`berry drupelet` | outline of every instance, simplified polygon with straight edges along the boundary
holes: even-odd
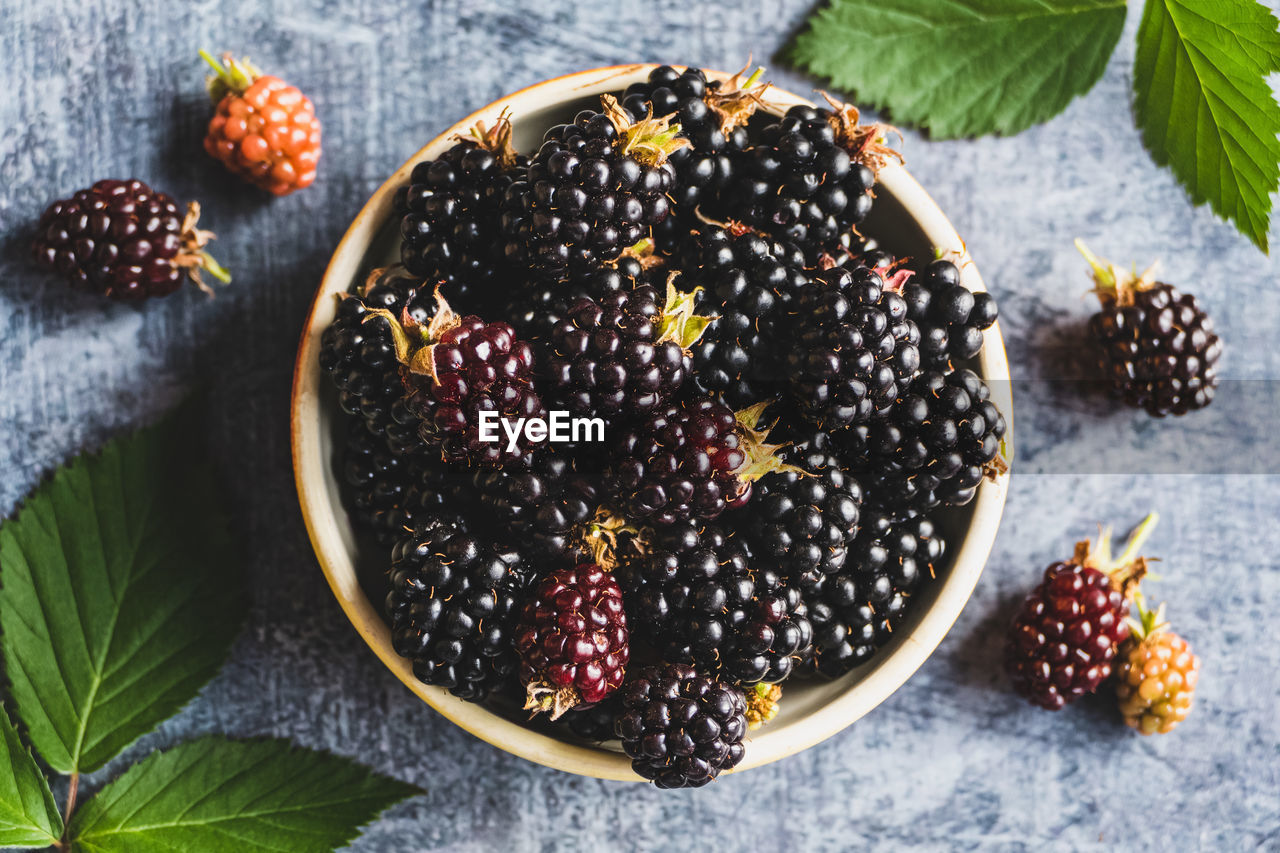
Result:
[[[528,584],[517,554],[497,547],[469,533],[461,519],[444,516],[419,520],[413,532],[402,538],[393,549],[389,592],[386,604],[395,652],[412,661],[415,676],[425,683],[446,688],[461,698],[478,702],[515,673],[519,661],[512,649],[516,619]]]
[[[1097,350],[1099,369],[1113,394],[1135,408],[1145,408],[1152,416],[1182,415],[1212,403],[1218,382],[1216,365],[1222,353],[1222,342],[1214,332],[1214,324],[1195,297],[1152,278],[1154,267],[1137,277],[1097,258],[1077,240],[1077,247],[1092,265],[1101,310],[1090,319],[1089,334]]]
[[[1136,555],[1157,521],[1153,513],[1136,530],[1122,555],[1113,561],[1110,554],[1110,533],[1105,531],[1095,550],[1087,540],[1077,543],[1073,559],[1053,563],[1046,569],[1041,584],[1026,597],[1010,628],[1005,648],[1005,668],[1017,692],[1036,705],[1049,710],[1058,710],[1083,695],[1094,693],[1111,674],[1116,651],[1131,633],[1126,617],[1131,599],[1146,571],[1146,559]]]
[[[1127,724],[1144,735],[1168,733],[1187,717],[1191,709],[1201,664],[1187,641],[1170,630],[1165,620],[1163,604],[1155,613],[1147,610],[1140,594],[1135,596],[1140,618],[1131,621],[1131,636],[1120,649],[1116,669],[1117,691],[1120,710]]]
[[[807,585],[804,591],[814,632],[816,670],[828,677],[837,678],[870,659],[879,648],[891,639],[893,630],[908,610],[912,594],[925,582],[933,578],[945,554],[945,541],[927,517],[898,522],[878,509],[865,506],[858,535],[852,543],[845,567],[832,576],[820,576],[816,584]]]
[[[977,355],[983,346],[983,332],[997,321],[998,311],[995,300],[987,292],[972,292],[962,285],[959,268],[949,260],[937,259],[926,265],[922,272],[903,285],[902,293],[908,305],[908,316],[919,326],[921,362],[926,368],[945,369]]]
[[[314,181],[321,152],[321,126],[311,101],[297,89],[275,76],[264,75],[247,60],[237,60],[224,53],[220,63],[202,49],[199,54],[216,72],[208,78],[208,91],[218,107],[204,138],[205,150],[234,174],[262,189],[277,195],[284,195],[308,186]]]
[[[786,366],[792,378],[791,395],[806,417],[821,428],[830,429],[865,423],[888,408],[920,367],[919,330],[907,316],[907,303],[895,289],[898,280],[887,282],[875,271],[866,267],[845,268],[837,267],[817,273],[811,286],[802,289],[791,307],[791,334],[786,353]]]
[[[41,214],[32,248],[37,262],[68,280],[73,287],[123,301],[138,301],[169,294],[180,288],[185,274],[205,292],[212,292],[202,283],[202,270],[225,284],[231,277],[204,249],[214,234],[196,227],[201,209],[192,201],[183,215],[173,197],[155,191],[137,179],[123,180],[102,180],[64,200],[55,201]]]
[[[634,121],[611,96],[604,95],[604,112],[585,110],[571,123],[550,128],[528,168],[526,180],[511,185],[504,202],[503,226],[507,256],[547,279],[563,279],[568,273],[583,270],[613,258],[648,235],[650,228],[662,222],[671,211],[667,194],[675,187],[675,168],[667,161],[672,152],[689,144],[665,118]]]
[[[636,773],[663,788],[701,787],[740,762],[745,754],[743,742],[747,729],[746,714],[747,703],[742,691],[700,674],[691,667],[677,663],[645,667],[622,688],[622,711],[616,722],[615,731]]]
[[[549,712],[553,721],[573,707],[600,702],[621,686],[630,654],[629,635],[620,586],[614,577],[594,564],[588,563],[555,571],[542,579],[527,601],[514,640],[514,647],[521,658],[520,679],[527,689],[526,710]]]
[[[509,272],[502,263],[503,243],[500,226],[501,208],[506,191],[527,163],[510,146],[510,120],[504,113],[490,128],[480,121],[467,138],[461,138],[437,159],[416,163],[409,180],[396,194],[395,209],[400,219],[401,261],[408,271],[419,278],[444,283],[448,299],[465,311],[479,310],[494,299],[494,288],[510,288]]]

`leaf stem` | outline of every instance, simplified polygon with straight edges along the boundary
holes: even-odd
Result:
[[[59,850],[67,849],[68,840],[67,836],[76,804],[80,779],[80,775],[77,770],[69,776],[69,786],[64,816],[64,825],[62,837],[52,846]]]

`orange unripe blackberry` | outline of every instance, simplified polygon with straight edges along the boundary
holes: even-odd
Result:
[[[204,143],[206,151],[225,165],[228,170],[249,182],[276,195],[284,195],[307,186],[314,181],[321,150],[321,126],[310,99],[295,87],[272,75],[264,75],[246,60],[236,60],[226,53],[220,63],[202,50],[201,55],[218,73],[208,81],[210,94],[217,104],[216,113],[210,121]]]
[[[1162,605],[1153,615],[1138,600],[1140,620],[1133,620],[1131,639],[1121,648],[1117,670],[1117,693],[1120,709],[1126,723],[1144,735],[1168,733],[1187,717],[1191,708],[1201,663],[1185,639],[1168,629]]]

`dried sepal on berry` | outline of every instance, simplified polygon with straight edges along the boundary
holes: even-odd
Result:
[[[606,94],[601,96],[604,113],[614,125],[619,137],[618,152],[631,156],[639,163],[649,166],[660,166],[668,161],[672,153],[692,145],[689,139],[679,136],[680,125],[671,121],[672,116],[653,118],[652,109],[646,118],[634,121],[629,113],[622,107],[614,96]]]
[[[592,518],[579,533],[579,541],[582,548],[591,555],[595,563],[607,572],[613,571],[626,553],[638,551],[641,547],[639,538],[640,530],[626,519],[603,506],[598,508]]]
[[[867,166],[878,174],[881,169],[892,163],[904,163],[904,156],[888,144],[888,133],[899,133],[894,127],[878,123],[867,125],[860,124],[860,113],[856,107],[832,98],[827,92],[820,92],[831,108],[832,114],[828,121],[835,132],[837,143],[843,147],[855,161]]]
[[[1144,735],[1168,733],[1187,717],[1191,709],[1200,669],[1200,662],[1185,639],[1170,630],[1165,615],[1165,605],[1161,604],[1155,612],[1148,610],[1140,593],[1134,596],[1139,618],[1130,618],[1131,637],[1120,650],[1120,663],[1116,670],[1119,707],[1126,723]]]
[[[1154,262],[1141,273],[1137,272],[1136,267],[1127,271],[1112,263],[1100,258],[1087,248],[1081,240],[1077,239],[1073,244],[1091,266],[1095,287],[1094,292],[1103,305],[1115,304],[1122,307],[1134,305],[1137,292],[1151,289],[1157,286],[1155,275],[1158,268],[1158,262]]]
[[[782,688],[780,684],[767,684],[762,682],[754,685],[745,691],[746,699],[746,720],[749,731],[758,729],[775,718],[779,712],[782,693]]]
[[[665,302],[658,324],[657,344],[668,341],[674,342],[687,352],[702,337],[709,325],[719,318],[715,315],[705,316],[696,314],[696,305],[698,294],[702,291],[700,287],[688,292],[677,291],[674,283],[680,273],[673,271],[667,279]]]
[[[739,127],[744,127],[757,110],[771,111],[765,96],[772,84],[768,82],[763,82],[764,66],[757,66],[752,73],[743,78],[752,64],[749,59],[745,66],[714,91],[708,91],[705,101],[718,118],[720,131],[727,132]]]
[[[502,170],[516,167],[519,157],[511,142],[512,128],[510,108],[505,108],[493,123],[489,124],[483,120],[478,121],[464,134],[456,134],[453,138],[460,142],[474,142],[481,148],[495,154]]]

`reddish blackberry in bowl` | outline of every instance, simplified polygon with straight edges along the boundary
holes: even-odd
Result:
[[[412,661],[415,676],[425,683],[443,687],[462,698],[478,702],[515,673],[519,661],[512,649],[515,625],[528,582],[517,553],[496,546],[468,532],[464,523],[456,517],[441,516],[419,519],[412,533],[405,535],[393,548],[387,609],[395,652]]]
[[[1153,513],[1137,528],[1120,557],[1111,559],[1110,531],[1105,531],[1095,549],[1088,540],[1077,543],[1072,559],[1053,563],[1046,569],[1042,581],[1026,598],[1010,626],[1005,648],[1005,668],[1016,691],[1037,706],[1056,711],[1080,697],[1095,692],[1111,675],[1112,663],[1120,645],[1129,637],[1130,629],[1127,619],[1130,601],[1146,571],[1146,559],[1137,555],[1158,519]]]
[[[816,252],[838,245],[841,236],[866,218],[871,208],[877,170],[889,160],[902,158],[884,144],[883,127],[859,125],[857,109],[833,103],[836,111],[800,105],[791,107],[783,118],[763,128],[751,148],[736,159],[734,181],[723,193],[723,208],[750,225]]]
[[[1090,319],[1089,333],[1097,352],[1099,368],[1113,395],[1136,408],[1143,408],[1153,416],[1180,415],[1210,405],[1215,395],[1218,381],[1216,365],[1222,354],[1222,342],[1214,332],[1213,322],[1194,295],[1181,293],[1175,286],[1153,280],[1154,267],[1137,277],[1097,258],[1077,240],[1077,246],[1093,267],[1097,295],[1103,309]]]
[[[741,690],[700,674],[691,667],[677,663],[645,667],[622,688],[622,712],[616,722],[615,731],[636,773],[663,788],[701,787],[740,762],[745,754],[743,741],[747,731],[745,698]]]
[[[549,279],[563,279],[568,272],[586,269],[615,257],[647,235],[651,227],[665,220],[671,208],[667,195],[675,186],[675,169],[668,161],[671,152],[688,145],[666,118],[634,121],[611,96],[604,95],[604,111],[581,111],[573,123],[551,127],[528,167],[526,180],[516,182],[509,188],[504,203],[503,225],[507,256]]]
[[[526,709],[536,712],[549,712],[553,721],[573,707],[598,703],[621,686],[630,654],[629,635],[620,586],[614,577],[594,564],[588,563],[558,570],[543,578],[526,602],[513,645],[521,658],[520,679],[527,689]]]
[[[915,515],[940,505],[957,506],[971,502],[982,479],[1007,471],[1001,447],[1007,422],[990,399],[990,389],[973,371],[962,369],[948,372],[928,370],[916,377],[883,417],[845,431],[838,437],[852,458],[865,459],[867,492],[877,503],[903,516]]]
[[[692,365],[689,351],[711,321],[694,313],[694,294],[680,292],[668,281],[664,301],[654,287],[644,285],[631,290],[616,290],[596,298],[583,296],[570,305],[564,317],[551,330],[546,349],[545,370],[548,401],[576,415],[607,418],[643,415],[665,404],[683,385]]]
[[[977,355],[983,346],[983,331],[993,325],[998,317],[998,310],[994,299],[987,292],[972,292],[962,285],[959,268],[949,260],[937,259],[928,264],[921,273],[903,285],[902,293],[908,305],[908,316],[919,326],[921,361],[926,368],[945,369]]]
[[[176,201],[169,195],[155,191],[138,179],[124,180],[102,180],[64,200],[55,201],[41,214],[32,248],[36,262],[66,279],[73,287],[121,301],[136,301],[171,294],[187,276],[202,290],[211,293],[201,276],[204,271],[225,284],[231,277],[204,248],[214,235],[196,227],[201,207],[192,201],[182,214]]]
[[[488,323],[474,315],[457,316],[437,289],[435,314],[425,326],[417,317],[396,317],[388,310],[373,311],[365,323],[381,326],[391,333],[406,392],[407,410],[417,417],[420,435],[429,446],[438,448],[446,461],[485,465],[528,466],[534,447],[523,430],[512,447],[499,427],[499,421],[545,417],[545,410],[533,384],[533,354],[528,344],[516,338],[514,331],[508,323]],[[486,440],[482,432],[482,418],[490,418],[495,440]]]
[[[918,588],[933,578],[945,554],[945,541],[927,517],[895,522],[889,514],[866,506],[858,535],[851,545],[845,567],[831,576],[821,576],[804,591],[814,632],[814,663],[819,673],[835,679],[870,659],[892,636],[893,630],[905,615]]]
[[[837,267],[817,273],[811,286],[804,288],[793,302],[789,343],[786,350],[786,366],[792,380],[790,388],[793,399],[808,420],[827,430],[867,422],[888,407],[920,368],[919,330],[907,316],[907,302],[878,273],[866,267],[847,268]]]
[[[666,406],[622,430],[613,445],[605,478],[625,517],[648,524],[667,525],[683,519],[712,519],[727,509],[745,505],[751,495],[752,483],[771,471],[786,467],[777,454],[779,446],[766,443],[767,434],[755,428],[764,404],[736,413],[712,396],[692,395]]]
[[[490,128],[479,122],[467,138],[462,138],[437,159],[416,164],[407,183],[396,194],[395,209],[400,218],[401,262],[410,273],[422,279],[444,283],[449,299],[463,310],[476,311],[491,303],[495,288],[508,288],[513,274],[502,265],[503,243],[500,226],[501,208],[506,191],[526,164],[510,146],[510,120],[504,115]]]

